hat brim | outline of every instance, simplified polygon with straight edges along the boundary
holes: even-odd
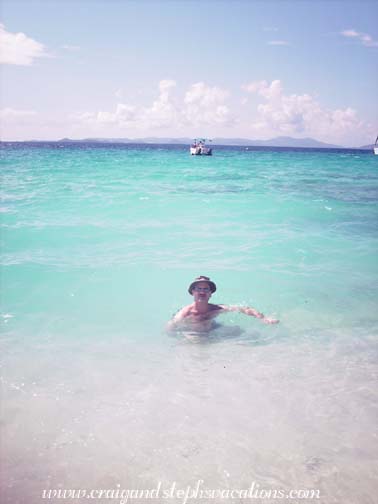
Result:
[[[216,285],[214,282],[207,280],[199,280],[191,283],[188,289],[188,291],[192,296],[192,291],[195,286],[200,283],[207,283],[209,286],[212,294],[213,293],[216,291]]]

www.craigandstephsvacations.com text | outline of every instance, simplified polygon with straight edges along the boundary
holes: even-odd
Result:
[[[262,488],[259,483],[254,482],[247,488],[241,488],[211,489],[204,487],[204,480],[198,480],[193,486],[189,485],[185,487],[181,487],[175,482],[165,487],[161,481],[155,487],[146,489],[138,488],[129,489],[123,488],[119,484],[113,489],[46,489],[42,491],[42,499],[71,499],[75,500],[84,499],[102,499],[115,500],[120,504],[126,504],[136,499],[140,502],[143,499],[147,500],[162,499],[174,499],[182,504],[203,499],[223,500],[234,499],[242,499],[247,501],[251,499],[295,499],[299,500],[314,499],[320,499],[320,489],[272,489]]]

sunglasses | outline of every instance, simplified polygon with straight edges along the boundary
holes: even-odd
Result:
[[[194,290],[198,292],[203,292],[208,293],[210,292],[210,288],[206,287],[207,288],[198,287],[194,287]]]

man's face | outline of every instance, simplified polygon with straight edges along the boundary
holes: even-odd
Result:
[[[195,302],[199,301],[200,302],[205,302],[209,300],[211,296],[211,290],[208,283],[206,282],[199,282],[192,290],[192,292],[194,299]]]

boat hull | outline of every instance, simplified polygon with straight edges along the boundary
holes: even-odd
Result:
[[[374,147],[374,154],[377,155],[378,155],[378,147]]]
[[[190,150],[190,154],[193,155],[200,155],[211,156],[212,154],[212,150],[211,148],[203,147],[191,147]]]

